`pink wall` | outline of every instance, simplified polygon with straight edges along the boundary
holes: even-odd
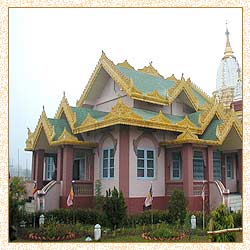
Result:
[[[117,103],[118,98],[122,97],[123,102],[129,106],[133,106],[133,100],[129,97],[121,90],[120,86],[116,84],[112,78],[110,78],[106,83],[104,88],[101,94],[94,104],[94,109],[97,110],[108,112],[110,112],[111,111],[113,106]]]
[[[120,191],[122,191],[124,195],[124,197],[129,197],[129,150],[129,130],[130,130],[128,126],[120,126],[119,133],[119,187]]]
[[[129,144],[130,142],[129,153],[130,156],[129,161],[129,173],[130,179],[129,196],[130,198],[141,197],[146,197],[149,191],[150,186],[152,180],[153,190],[153,195],[157,197],[158,196],[165,196],[165,155],[164,157],[165,152],[164,148],[161,149],[159,157],[157,153],[158,151],[158,147],[156,147],[153,141],[146,137],[141,139],[138,146],[139,147],[150,149],[155,149],[156,154],[156,178],[152,179],[141,179],[137,178],[137,157],[135,153],[134,148],[133,141],[139,137],[144,131],[131,127],[130,130],[130,135]]]
[[[105,133],[109,133],[112,135],[113,139],[111,137],[109,136],[105,137],[104,141],[100,143],[99,148],[95,150],[94,159],[94,185],[96,181],[97,180],[101,180],[102,186],[102,195],[106,195],[106,190],[115,188],[113,187],[115,186],[118,190],[119,188],[119,137],[119,130],[118,126],[115,126],[112,131]],[[114,178],[107,179],[103,178],[102,177],[102,153],[104,149],[114,147],[114,142],[113,140],[114,139],[117,140],[117,144],[116,151],[114,157]],[[99,141],[102,139],[105,134],[101,133],[99,137],[97,137]]]

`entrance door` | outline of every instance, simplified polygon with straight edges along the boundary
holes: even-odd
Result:
[[[225,155],[226,173],[226,188],[230,190],[230,194],[231,193],[237,192],[237,188],[236,171],[236,163],[235,154],[231,153],[232,154],[227,154]]]

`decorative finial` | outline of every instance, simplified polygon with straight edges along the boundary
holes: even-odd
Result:
[[[44,104],[43,106],[43,111],[45,111]]]
[[[150,61],[149,64],[151,67],[153,62],[151,61]]]
[[[230,43],[229,38],[229,34],[230,34],[228,30],[228,26],[227,26],[228,24],[226,20],[226,33],[225,31],[226,39],[226,47],[224,52],[224,56],[223,59],[230,57],[233,57],[233,53]]]
[[[65,91],[63,91],[63,97],[65,97]]]

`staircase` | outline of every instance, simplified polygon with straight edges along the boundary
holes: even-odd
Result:
[[[242,210],[242,198],[241,194],[237,194],[239,193],[235,194],[230,194],[229,197],[229,206],[231,211],[236,212],[240,210]]]

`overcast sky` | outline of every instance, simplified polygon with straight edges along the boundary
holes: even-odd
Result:
[[[36,126],[44,105],[48,117],[54,117],[65,90],[69,103],[73,106],[80,97],[101,55],[102,49],[115,64],[126,60],[137,69],[142,68],[151,61],[160,74],[167,78],[173,74],[179,79],[183,72],[185,78],[190,77],[192,81],[209,94],[215,90],[216,84],[216,74],[220,61],[223,56],[226,42],[225,30],[227,21],[230,34],[230,42],[235,55],[242,67],[242,12],[240,8],[137,8],[133,9],[115,8],[111,9],[67,8],[58,9],[34,8],[24,9],[10,9],[10,43],[10,163],[17,164],[17,157],[19,148],[19,162],[22,167],[31,166],[31,152],[24,152],[25,142],[27,135],[27,126],[33,132]]]

